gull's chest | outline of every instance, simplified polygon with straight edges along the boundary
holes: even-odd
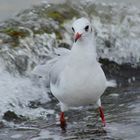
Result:
[[[101,95],[104,92],[105,88],[105,80],[106,82],[105,76],[101,68],[97,65],[96,67],[91,65],[92,66],[78,67],[74,67],[66,69],[67,75],[64,71],[64,74],[66,75],[62,76],[61,82],[60,93],[59,97],[62,102],[67,104],[71,106],[73,105],[76,106],[92,103],[96,101]]]
[[[80,63],[80,62],[75,65],[68,65],[63,73],[61,81],[63,83],[62,85],[68,90],[74,90],[81,91],[85,92],[85,90],[92,90],[96,87],[100,86],[99,81],[104,80],[104,74],[98,63],[94,63],[86,62],[86,60],[84,64],[84,62]]]
[[[66,80],[68,84],[71,84],[76,86],[80,86],[81,83],[83,85],[88,79],[89,81],[90,76],[94,75],[92,74],[93,70],[92,66],[88,66],[87,68],[87,66],[77,65],[78,66],[67,67],[65,73],[64,71],[65,75],[64,80]],[[70,82],[71,81],[73,82]]]

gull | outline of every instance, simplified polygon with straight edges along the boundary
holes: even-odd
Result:
[[[109,81],[107,80],[105,75],[101,67],[101,65],[97,60],[96,45],[94,33],[95,32],[90,22],[87,18],[82,17],[82,18],[77,19],[72,25],[72,29],[74,36],[74,42],[70,51],[68,51],[62,55],[52,61],[53,64],[49,72],[49,77],[50,89],[53,95],[57,98],[60,103],[61,112],[60,115],[60,125],[63,130],[66,130],[67,123],[64,114],[64,112],[68,110],[69,108],[74,107],[85,106],[91,104],[95,104],[99,107],[99,111],[101,119],[102,122],[105,127],[105,123],[106,125],[102,104],[101,106],[101,101],[100,97],[104,92],[107,87],[113,87],[115,86],[115,82]]]

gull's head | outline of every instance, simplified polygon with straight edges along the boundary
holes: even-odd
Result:
[[[86,38],[90,36],[91,36],[92,30],[91,24],[88,19],[87,19],[83,17],[81,18],[80,18],[75,21],[74,22],[72,26],[72,29],[74,33],[74,41],[76,42],[81,40],[85,40],[83,39]]]

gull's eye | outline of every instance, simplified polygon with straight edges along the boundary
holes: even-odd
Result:
[[[75,32],[74,28],[72,26],[72,31]]]
[[[85,28],[85,31],[88,31],[89,30],[89,26],[88,24]]]

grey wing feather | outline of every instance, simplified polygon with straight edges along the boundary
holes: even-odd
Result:
[[[58,61],[55,62],[52,67],[50,73],[50,83],[56,85],[58,85],[60,80],[60,74],[63,70],[65,67],[67,60],[67,55],[63,55],[65,56],[60,56],[58,60]]]
[[[59,82],[59,78],[60,80],[59,76],[61,72],[64,68],[67,60],[68,55],[69,57],[70,50],[63,48],[57,48],[55,51],[55,53],[52,59],[47,61],[45,64],[43,64],[36,66],[32,72],[32,77],[34,77],[33,80],[38,81],[42,80],[42,83],[44,83],[46,87],[49,87],[51,82],[53,84],[58,84]],[[34,79],[35,78],[37,79]]]

